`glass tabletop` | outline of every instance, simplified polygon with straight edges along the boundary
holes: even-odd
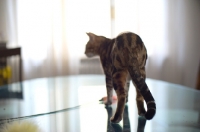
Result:
[[[106,92],[105,79],[104,75],[79,75],[75,76],[68,76],[49,78],[43,78],[25,81],[21,83],[16,83],[9,85],[0,87],[0,123],[2,127],[6,122],[21,121],[31,121],[37,123],[43,132],[116,132],[129,132],[127,131],[137,132],[200,132],[200,92],[196,90],[184,86],[151,79],[147,79],[146,81],[156,101],[157,107],[157,111],[155,116],[151,121],[146,121],[144,117],[138,116],[135,98],[136,98],[136,94],[134,86],[131,83],[129,94],[129,101],[125,107],[123,119],[119,124],[111,124],[109,120],[114,113],[117,105],[115,101],[111,106],[107,107],[99,101],[101,98],[106,96]]]

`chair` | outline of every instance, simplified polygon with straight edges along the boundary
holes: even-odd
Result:
[[[15,56],[19,56],[19,82],[22,82],[22,64],[21,53],[21,49],[20,47],[14,48],[6,48],[5,44],[3,47],[0,47],[0,66],[5,67],[7,64],[7,58],[10,57]],[[9,82],[7,81],[5,82],[6,84],[2,84],[5,86],[1,86],[0,93],[0,99],[14,98],[23,99],[23,88],[22,83],[19,83],[19,85],[20,91],[11,91],[9,87],[7,86],[9,85],[5,85]]]
[[[9,57],[15,56],[19,56],[19,80],[21,83],[22,79],[22,65],[21,52],[21,48],[20,47],[14,48],[7,48],[3,47],[5,48],[0,48],[0,58],[4,60],[3,61],[4,65],[6,65],[6,59]]]

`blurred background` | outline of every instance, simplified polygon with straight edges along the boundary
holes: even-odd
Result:
[[[89,39],[85,32],[90,32],[112,38],[125,31],[130,31],[140,35],[147,48],[148,54],[148,59],[146,67],[147,77],[179,84],[187,86],[192,88],[196,88],[198,74],[200,61],[200,0],[125,0],[123,1],[113,0],[29,0],[0,0],[0,44],[6,44],[6,48],[20,47],[22,51],[22,74],[23,80],[46,77],[73,75],[84,74],[103,74],[98,57],[88,60],[84,54],[85,45]],[[19,62],[17,56],[7,60],[7,69],[12,71],[11,82],[18,82],[17,78],[19,73]]]

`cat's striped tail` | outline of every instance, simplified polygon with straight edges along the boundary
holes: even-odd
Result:
[[[145,117],[147,120],[151,120],[154,116],[156,112],[156,106],[155,101],[151,93],[146,84],[145,82],[139,90],[143,97],[147,105],[147,111],[145,115]]]
[[[129,72],[133,82],[134,82],[134,83],[136,87],[143,97],[147,105],[147,112],[145,114],[145,118],[148,120],[152,119],[154,116],[156,112],[156,106],[155,101],[145,81],[145,78],[144,77],[140,77],[142,76],[138,70],[134,70],[134,68],[130,67],[129,68]]]

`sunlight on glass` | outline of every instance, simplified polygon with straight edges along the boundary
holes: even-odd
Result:
[[[30,115],[30,113],[28,112],[35,113],[39,113],[46,111],[44,112],[48,111],[48,108],[50,104],[49,105],[48,89],[44,89],[47,87],[48,87],[48,83],[45,79],[44,81],[40,81],[40,87],[38,87],[38,83],[30,82],[32,83],[24,83],[24,87],[30,87],[30,90],[24,90],[25,93],[24,94],[25,97],[24,98],[26,99],[24,103],[23,108],[21,111],[22,111],[23,115]],[[30,94],[30,92],[32,97],[28,96],[26,96]],[[38,97],[36,98],[31,98],[33,97]],[[41,98],[43,99],[41,102]],[[34,103],[34,107],[32,106]]]
[[[98,104],[99,99],[100,99],[106,95],[106,90],[101,90],[106,87],[104,85],[100,86],[80,86],[79,89],[78,94],[79,100],[79,104],[86,105],[88,104],[88,107],[81,108],[80,111],[80,127],[82,132],[93,131],[106,131],[107,121],[108,116],[105,108],[104,108],[101,106],[105,104]],[[89,91],[91,92],[88,92]],[[95,102],[97,103],[94,103]],[[103,110],[100,110],[101,109]],[[89,124],[91,125],[88,125]]]
[[[79,95],[79,104],[84,104],[98,102],[101,98],[106,96],[106,90],[105,86],[106,85],[100,85],[98,86],[80,86],[79,89],[78,93]],[[105,89],[105,90],[101,90],[104,89]],[[87,92],[90,91],[89,93]]]

